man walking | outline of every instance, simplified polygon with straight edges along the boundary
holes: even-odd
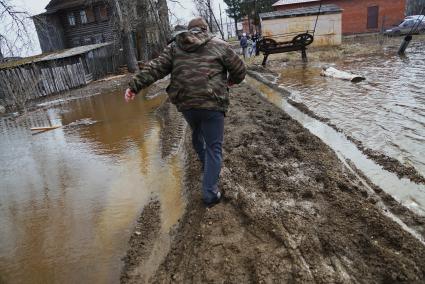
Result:
[[[243,33],[241,38],[240,40],[240,44],[242,51],[242,53],[245,60],[247,55],[248,40],[246,34],[247,33]]]
[[[202,186],[203,200],[206,206],[210,207],[218,203],[221,198],[221,193],[217,186],[222,162],[222,148],[224,129],[224,116],[229,104],[228,86],[242,82],[246,73],[245,65],[227,43],[209,34],[207,24],[203,18],[195,18],[189,22],[188,30],[184,31],[180,30],[175,36],[175,40],[167,46],[159,57],[149,62],[134,78],[126,92],[125,97],[127,101],[133,99],[136,93],[160,79],[171,73],[171,81],[167,89],[168,96],[172,102],[184,116],[192,130],[192,143],[202,164],[203,170],[203,182]]]

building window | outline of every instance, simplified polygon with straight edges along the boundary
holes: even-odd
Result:
[[[411,28],[416,24],[418,23],[414,20],[408,20],[404,21],[401,25],[401,27],[410,28]]]
[[[95,16],[93,10],[94,9],[89,8],[88,7],[85,11],[88,23],[96,22],[95,21]]]
[[[368,7],[367,14],[367,28],[370,29],[374,29],[378,28],[379,7],[380,6],[370,6],[372,7]]]
[[[80,16],[81,22],[82,24],[86,24],[88,22],[86,12],[85,10],[81,10],[80,12]]]
[[[95,14],[98,21],[103,21],[108,20],[108,11],[106,6],[97,6],[95,9]]]
[[[70,26],[75,26],[76,24],[74,13],[70,12],[69,14],[68,12],[68,22]]]

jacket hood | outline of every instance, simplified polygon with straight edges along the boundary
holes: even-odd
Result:
[[[206,32],[196,31],[191,30],[186,32],[181,33],[176,36],[176,42],[178,47],[187,52],[193,52],[210,41],[210,40],[214,37]]]

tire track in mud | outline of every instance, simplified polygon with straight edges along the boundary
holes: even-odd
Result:
[[[348,283],[371,283],[394,282],[420,283],[425,281],[425,246],[386,215],[376,204],[376,198],[358,178],[342,164],[331,149],[278,108],[256,95],[245,85],[231,89],[231,108],[226,119],[224,153],[224,163],[220,186],[226,193],[226,201],[208,210],[204,208],[201,201],[201,177],[200,166],[190,144],[190,135],[186,132],[187,169],[185,178],[188,203],[185,214],[174,234],[171,249],[164,261],[147,282],[162,283],[176,282],[181,283],[270,283],[274,282],[315,283],[341,282]],[[407,210],[399,210],[411,226],[424,229],[425,221]],[[394,208],[403,208],[387,195],[394,204]],[[137,260],[142,266],[144,256]],[[124,278],[122,283],[133,282]]]

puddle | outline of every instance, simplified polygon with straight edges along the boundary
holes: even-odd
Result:
[[[271,102],[288,113],[291,117],[299,122],[313,134],[318,137],[335,151],[340,159],[344,160],[344,164],[348,159],[375,184],[406,206],[421,215],[425,216],[425,185],[419,185],[414,183],[407,179],[400,179],[394,174],[384,170],[373,161],[369,159],[352,143],[343,134],[336,131],[327,125],[305,114],[289,104],[281,94],[258,81],[250,77],[246,79],[251,86],[255,88]]]
[[[321,117],[325,118],[342,130],[348,135],[361,142],[367,148],[384,153],[387,156],[397,159],[403,164],[411,165],[423,176],[425,176],[425,91],[423,80],[425,72],[425,53],[424,42],[416,42],[417,39],[412,42],[407,53],[407,58],[400,58],[396,53],[396,49],[388,50],[380,54],[374,53],[366,56],[348,57],[335,63],[336,68],[364,76],[367,80],[356,84],[332,78],[327,78],[319,76],[323,63],[310,63],[306,65],[288,65],[283,69],[279,71],[280,75],[278,83],[291,92],[291,99],[304,104],[312,111]]]
[[[0,119],[0,229],[0,282],[13,283],[118,283],[122,265],[121,259],[126,252],[130,234],[143,206],[154,196],[162,203],[162,230],[164,237],[184,212],[184,204],[181,195],[184,162],[181,151],[165,160],[161,155],[160,142],[161,124],[154,112],[165,97],[161,95],[147,101],[141,96],[131,103],[125,103],[121,94],[112,93],[74,100],[37,111],[18,123],[9,118]],[[61,124],[62,127],[36,135],[31,135],[30,127],[42,127]]]

